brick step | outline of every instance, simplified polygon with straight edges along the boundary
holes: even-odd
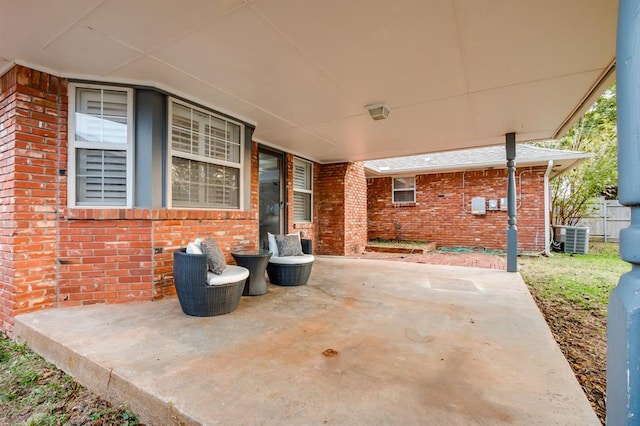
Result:
[[[435,242],[429,242],[422,246],[416,247],[391,246],[381,245],[369,244],[365,247],[365,251],[378,252],[390,253],[413,254],[423,254],[427,253],[431,251],[435,251],[437,247]]]

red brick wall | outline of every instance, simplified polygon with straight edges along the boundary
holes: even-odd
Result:
[[[55,250],[57,234],[57,212],[62,202],[67,202],[61,197],[60,188],[59,168],[66,168],[66,150],[58,144],[58,140],[66,140],[67,106],[67,89],[65,80],[17,65],[2,77],[2,127],[0,152],[2,152],[2,207],[3,220],[2,263],[0,305],[0,322],[2,328],[11,332],[13,316],[54,305],[56,300],[57,262]]]
[[[129,220],[109,217],[108,211],[98,210],[80,210],[71,212],[59,220],[60,230],[59,243],[57,249],[59,260],[58,300],[57,306],[71,306],[98,303],[111,303],[132,301],[151,300],[152,292],[153,251],[151,244],[151,222],[147,220]],[[77,220],[70,220],[70,215],[84,218]]]
[[[364,162],[348,163],[345,175],[345,227],[344,231],[345,245],[345,254],[363,253],[367,242],[367,225],[368,221],[367,212],[367,183],[364,171]]]
[[[319,254],[343,255],[361,252],[366,244],[366,219],[367,215],[366,190],[366,181],[362,163],[340,163],[336,164],[321,165],[318,181],[317,199],[318,209],[318,238],[317,249]]]
[[[0,78],[0,219],[1,223],[0,230],[0,330],[11,330],[13,323],[11,319],[15,302],[14,287],[14,271],[12,267],[13,257],[13,234],[15,226],[13,218],[13,176],[15,161],[14,156],[15,146],[14,141],[16,126],[16,102],[17,81],[16,77],[17,69],[14,68]]]
[[[390,177],[368,179],[368,239],[393,239],[436,242],[437,246],[460,247],[482,246],[490,249],[506,250],[507,211],[487,211],[485,216],[471,215],[470,210],[471,197],[483,197],[487,200],[506,197],[506,169],[423,175],[416,176],[416,203],[409,205],[392,205],[392,181]],[[516,173],[517,205],[518,249],[522,251],[538,251],[544,249],[544,167],[518,169]]]
[[[119,303],[160,299],[175,294],[173,283],[173,252],[196,238],[213,237],[225,253],[227,262],[233,262],[231,251],[257,248],[257,220],[254,212],[131,209],[127,210],[111,209],[70,209],[66,220],[60,220],[59,259],[60,263],[59,288],[60,297],[58,306],[68,306],[98,303]]]
[[[60,220],[60,293],[59,306],[99,303],[119,303],[133,301],[154,300],[175,295],[173,284],[173,252],[196,238],[213,237],[226,255],[227,262],[233,263],[231,252],[235,250],[257,249],[257,206],[258,202],[257,165],[257,143],[252,145],[252,160],[251,211],[170,210],[160,209],[88,209],[74,208],[65,211],[65,217]]]
[[[152,238],[153,249],[162,252],[154,255],[153,264],[153,299],[159,299],[176,293],[173,284],[173,251],[178,248],[185,247],[188,242],[198,238],[213,237],[224,253],[228,263],[234,263],[231,251],[254,250],[258,248],[258,217],[255,210],[250,212],[230,211],[199,211],[201,218],[194,217],[191,212],[187,215],[180,211],[172,210],[163,210],[158,212],[163,220],[153,221]],[[188,215],[189,219],[183,219]]]
[[[341,163],[337,164],[328,164],[320,166],[320,174],[317,187],[318,213],[318,225],[317,252],[320,254],[343,254],[344,250],[344,178],[346,167],[346,163]]]
[[[174,294],[172,270],[172,252],[195,238],[213,236],[231,261],[231,250],[257,248],[257,217],[258,193],[257,144],[252,144],[252,158],[251,211],[220,211],[125,209],[67,209],[66,178],[62,173],[67,167],[67,81],[17,65],[0,78],[1,97],[0,102],[0,212],[2,223],[0,230],[0,329],[12,334],[14,315],[52,307],[159,299]]]

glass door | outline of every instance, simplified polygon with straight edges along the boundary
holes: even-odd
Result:
[[[283,166],[285,158],[284,154],[269,150],[260,148],[259,153],[258,165],[259,169],[259,240],[260,248],[268,248],[267,233],[269,232],[273,234],[282,234],[285,225],[284,208],[284,191]]]

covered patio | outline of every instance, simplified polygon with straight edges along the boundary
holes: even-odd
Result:
[[[62,2],[0,0],[0,184],[0,329],[9,335],[24,336],[36,349],[99,390],[118,393],[151,419],[168,406],[177,418],[206,423],[218,418],[277,422],[306,414],[311,421],[346,422],[357,418],[385,423],[390,412],[408,423],[495,423],[588,424],[596,421],[517,274],[431,267],[376,263],[373,278],[350,267],[367,264],[360,260],[322,258],[308,288],[276,290],[260,300],[246,300],[235,314],[207,321],[180,316],[174,296],[171,252],[196,237],[214,234],[230,259],[232,251],[262,247],[262,205],[275,214],[278,233],[303,232],[319,255],[347,255],[359,252],[366,241],[366,183],[361,161],[484,146],[506,146],[508,219],[500,233],[508,250],[507,270],[517,272],[516,172],[518,143],[562,137],[614,79],[618,79],[620,202],[633,207],[632,226],[621,234],[621,257],[635,266],[613,293],[609,313],[607,410],[610,424],[640,424],[640,409],[640,229],[639,54],[640,6],[636,0],[536,0],[324,1],[270,0],[172,1],[70,0]],[[261,175],[271,154],[280,196],[269,206],[262,200]],[[370,113],[382,104],[389,114],[380,121]],[[115,130],[115,138],[103,138],[103,128]],[[336,349],[337,357],[323,357],[324,349]],[[128,306],[88,306],[146,301]],[[135,398],[124,397],[137,388],[145,390]],[[375,329],[379,340],[362,338]],[[269,356],[251,356],[266,347]],[[87,133],[89,121],[101,124]],[[210,149],[216,139],[224,150]],[[41,341],[27,324],[41,331]]]
[[[40,353],[90,387],[137,412],[147,424],[374,424],[493,425],[497,424],[598,425],[598,421],[519,275],[495,270],[336,257],[318,257],[308,286],[292,287],[270,286],[266,296],[242,298],[239,308],[231,314],[208,318],[188,317],[181,312],[177,299],[121,305],[99,305],[54,309],[17,316],[14,333]]]

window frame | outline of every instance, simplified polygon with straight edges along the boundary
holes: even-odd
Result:
[[[415,204],[416,200],[417,180],[415,175],[411,176],[392,176],[392,204]],[[413,188],[395,188],[396,179],[406,179],[409,178],[413,179]],[[408,192],[410,191],[412,192],[413,196],[411,201],[396,201],[396,193],[401,192]]]
[[[244,141],[245,135],[245,125],[241,122],[219,114],[212,110],[201,107],[196,104],[189,102],[170,96],[167,96],[167,143],[166,192],[167,196],[166,201],[167,209],[202,210],[217,210],[240,211],[244,211],[244,187],[245,145]],[[238,169],[238,207],[219,207],[197,206],[173,206],[173,191],[172,168],[174,157]],[[172,131],[173,121],[173,113],[174,103],[209,116],[239,126],[240,130],[239,141],[239,162],[237,163],[198,155],[176,150],[173,149]]]
[[[313,223],[313,172],[314,166],[313,162],[298,157],[294,157],[292,167],[293,165],[293,174],[292,178],[293,194],[294,199],[291,201],[294,203],[293,212],[293,223]],[[309,220],[297,220],[295,212],[295,196],[296,192],[305,194],[309,194]],[[306,189],[296,188],[295,169],[297,163],[302,163],[310,168],[307,169],[309,173],[308,179],[310,188]]]
[[[68,88],[68,133],[67,137],[68,145],[68,155],[67,168],[68,172],[67,189],[67,204],[69,208],[105,209],[116,208],[124,209],[133,207],[134,169],[134,136],[135,132],[134,101],[134,89],[129,87],[105,85],[101,84],[69,83]],[[76,149],[92,149],[106,151],[126,151],[126,200],[125,205],[77,205],[77,177],[76,173],[77,163]],[[97,90],[126,92],[127,96],[127,142],[123,149],[123,144],[115,143],[76,141],[76,101],[78,89],[92,89]]]

